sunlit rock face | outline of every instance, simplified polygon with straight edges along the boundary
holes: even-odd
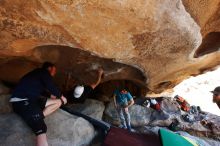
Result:
[[[220,37],[219,33],[220,29],[220,21],[219,16],[220,18],[220,13],[219,9],[220,7],[219,5],[220,1],[218,0],[200,0],[194,1],[188,0],[184,0],[183,3],[185,5],[186,9],[191,15],[201,28],[201,33],[203,37],[203,39],[202,43],[195,53],[194,56],[195,57],[199,57],[209,53],[211,53],[219,50],[220,45],[219,43]]]
[[[202,37],[213,31],[218,31],[218,8],[219,1],[215,0],[205,4],[202,0],[197,3],[195,2],[176,0],[152,0],[148,1],[144,0],[139,0],[135,1],[131,0],[114,1],[102,0],[34,0],[27,1],[12,0],[0,0],[0,53],[1,57],[0,62],[2,67],[13,61],[16,65],[16,60],[22,60],[31,67],[25,65],[25,70],[18,69],[18,75],[11,77],[13,73],[4,74],[5,79],[17,81],[20,76],[32,68],[47,60],[52,61],[58,65],[60,69],[70,63],[70,67],[65,67],[64,71],[74,67],[74,70],[86,71],[84,67],[80,67],[81,60],[85,60],[75,48],[79,48],[79,50],[88,52],[102,60],[104,68],[107,73],[105,81],[123,78],[122,73],[128,73],[125,78],[136,82],[139,84],[146,84],[151,91],[159,92],[164,89],[169,88],[189,75],[194,74],[198,74],[203,70],[214,66],[219,63],[220,57],[219,53],[213,53],[204,57],[200,57],[204,54],[203,50],[207,51],[207,48],[201,49],[197,54],[200,58],[193,57],[197,49],[202,44]],[[113,78],[110,74],[123,67],[118,67],[116,61],[127,65],[119,76]],[[77,56],[79,61],[69,63],[65,57],[70,55]],[[54,51],[52,45],[59,46],[59,51]],[[114,65],[106,64],[106,60],[110,59]],[[88,60],[92,64],[98,64],[94,60]],[[51,57],[47,57],[38,54],[46,54]],[[66,51],[68,46],[73,51]],[[11,70],[16,71],[12,68],[16,66],[11,64]],[[207,8],[211,9],[211,12],[207,12]],[[130,68],[130,72],[126,70],[126,67]],[[10,68],[9,64],[6,68]]]

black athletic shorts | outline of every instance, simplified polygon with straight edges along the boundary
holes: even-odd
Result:
[[[45,98],[39,98],[39,100],[30,102],[29,100],[14,102],[12,102],[12,105],[14,112],[18,114],[27,124],[32,130],[35,134],[35,135],[39,135],[43,133],[46,133],[47,129],[47,127],[44,121],[43,109],[45,108],[46,103],[47,99]]]

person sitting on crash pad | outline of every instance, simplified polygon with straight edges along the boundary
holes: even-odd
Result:
[[[213,94],[213,102],[217,104],[220,109],[220,86],[216,87],[213,91],[211,91]]]
[[[134,101],[132,95],[125,89],[120,89],[122,90],[116,89],[114,92],[113,96],[114,100],[114,104],[117,111],[119,115],[120,120],[122,128],[127,129],[130,131],[132,131],[130,121],[130,115],[128,109],[128,108],[134,104]]]
[[[68,103],[84,103],[87,98],[90,97],[93,92],[94,88],[98,86],[101,81],[102,77],[104,76],[103,71],[103,70],[104,69],[100,68],[96,71],[98,71],[98,78],[96,82],[89,85],[77,85],[72,88],[74,89],[72,89],[63,95],[65,95],[67,97]]]
[[[47,138],[46,134],[47,130],[47,127],[44,121],[44,118],[54,112],[62,105],[66,104],[67,102],[66,98],[62,95],[60,91],[55,85],[53,81],[53,77],[55,76],[56,72],[56,67],[53,63],[47,62],[45,62],[42,66],[41,68],[34,69],[34,70],[28,73],[21,78],[17,86],[14,90],[11,97],[10,101],[12,104],[13,109],[15,113],[19,115],[32,130],[35,133],[36,137],[36,145],[39,146],[48,146]],[[41,96],[44,91],[48,91],[51,95],[49,99],[45,98],[41,98]]]

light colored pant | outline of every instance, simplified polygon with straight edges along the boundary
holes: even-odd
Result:
[[[130,131],[131,131],[130,116],[129,111],[125,111],[125,109],[119,105],[118,104],[116,111],[117,109],[117,113],[118,112],[121,124],[123,127],[124,128],[129,130]]]

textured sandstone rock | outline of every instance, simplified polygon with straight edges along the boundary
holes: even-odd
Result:
[[[202,36],[214,31],[219,31],[219,15],[218,0],[209,1],[201,0],[194,2],[190,1],[172,0],[152,0],[148,1],[142,0],[132,1],[134,0],[123,1],[79,0],[81,1],[65,0],[32,0],[28,1],[10,0],[2,0],[0,3],[0,52],[1,57],[0,66],[12,59],[22,58],[39,63],[48,60],[58,63],[64,59],[58,57],[62,55],[67,56],[68,52],[55,52],[51,50],[45,51],[43,49],[37,52],[35,49],[40,47],[44,48],[50,45],[55,45],[81,48],[81,50],[86,50],[100,57],[106,58],[136,67],[134,70],[142,71],[148,80],[135,79],[136,81],[148,84],[149,89],[159,92],[166,88],[170,88],[175,84],[191,74],[198,74],[203,70],[208,69],[219,64],[219,54],[215,53],[209,55],[195,60],[193,56],[196,50],[200,45],[202,40]],[[109,71],[105,81],[113,79],[111,73],[118,73],[117,68],[112,68],[108,70],[109,66],[107,65],[103,67]],[[72,62],[70,65],[77,70],[83,70],[84,68],[77,68],[77,64],[81,64],[79,58],[78,62]],[[59,66],[65,65],[69,63],[64,60]],[[45,58],[41,53],[48,54],[49,58]],[[203,35],[199,32],[201,27]],[[117,75],[117,79],[123,78]],[[128,77],[131,81],[134,77]]]
[[[220,8],[219,5],[220,1],[218,0],[200,0],[196,1],[184,0],[183,3],[185,5],[186,9],[196,21],[199,25],[200,25],[202,34],[205,35],[211,32],[219,32],[219,26],[220,22],[219,17],[220,16],[219,9]]]
[[[189,0],[185,0],[183,1],[182,1],[186,8],[186,9],[196,21],[201,27],[204,27],[210,18],[211,17],[214,15],[217,10],[219,6],[218,7],[219,0],[201,0],[193,1]],[[208,10],[210,11],[207,11]]]
[[[46,123],[48,127],[48,133],[47,131],[49,145],[57,146],[64,145],[70,145],[79,146],[88,145],[91,141],[95,135],[95,132],[93,127],[90,123],[83,119],[78,117],[73,116],[63,111],[59,110],[58,111],[51,115],[46,118]],[[1,144],[9,146],[18,145],[35,145],[35,136],[22,120],[16,115],[14,114],[3,114],[5,115],[0,115],[0,126],[1,130],[0,135]]]
[[[200,46],[195,53],[194,57],[199,57],[209,53],[217,52],[220,45],[218,43],[220,39],[219,35],[220,27],[219,29],[220,23],[220,18],[219,20],[220,15],[219,11],[220,7],[219,8],[220,1],[218,0],[200,0],[196,1],[184,0],[183,3],[185,5],[186,9],[191,15],[199,25],[201,27],[201,31],[203,38],[202,44]]]

